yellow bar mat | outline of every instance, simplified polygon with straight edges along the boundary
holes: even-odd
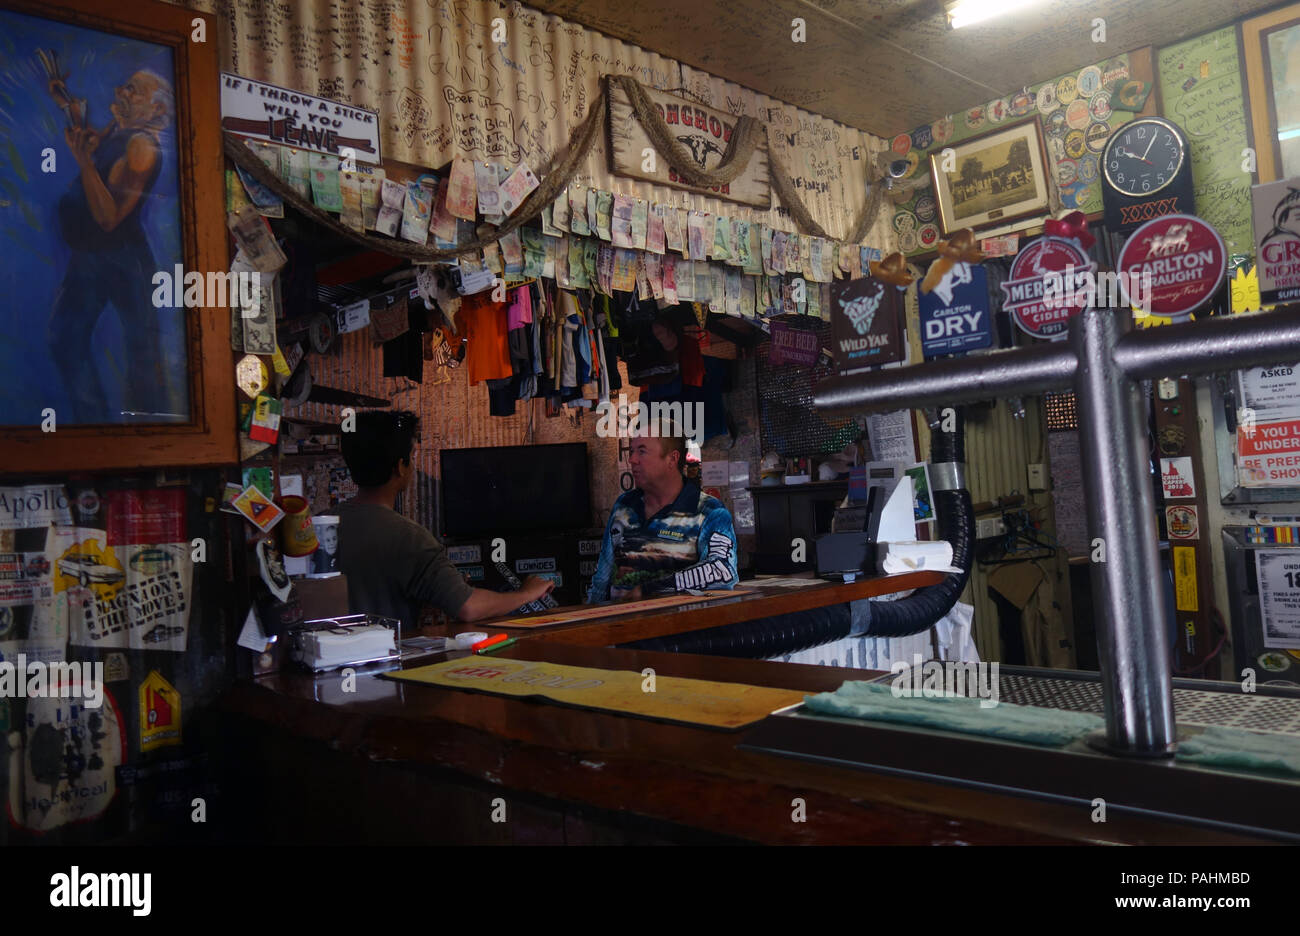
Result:
[[[540,698],[564,705],[722,729],[735,730],[760,720],[775,710],[802,701],[805,693],[798,691],[648,674],[634,671],[600,669],[549,663],[480,657],[467,657],[417,668],[385,673],[387,678],[522,698]]]

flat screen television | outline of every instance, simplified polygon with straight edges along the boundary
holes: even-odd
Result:
[[[441,479],[441,533],[450,539],[525,533],[554,532],[583,529],[591,526],[591,507],[588,454],[585,442],[518,446],[447,449],[440,451]]]

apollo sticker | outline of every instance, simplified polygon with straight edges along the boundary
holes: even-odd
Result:
[[[62,485],[30,485],[22,487],[0,487],[0,530],[38,528],[55,523],[67,524],[72,522],[67,495]]]
[[[1133,277],[1150,277],[1148,314],[1173,318],[1186,317],[1209,300],[1221,285],[1226,274],[1226,248],[1213,227],[1195,216],[1175,214],[1159,217],[1138,227],[1124,245],[1117,264],[1119,276],[1120,287],[1125,299],[1132,303],[1127,288]]]
[[[523,574],[530,574],[546,572],[556,572],[556,559],[552,557],[550,558],[540,558],[517,560],[515,564],[516,571]]]
[[[987,274],[983,266],[956,262],[935,288],[919,294],[919,310],[923,353],[926,358],[986,348],[992,346],[992,332],[989,304]]]
[[[1166,525],[1169,538],[1173,539],[1190,540],[1199,538],[1198,515],[1196,505],[1175,505],[1166,507]]]
[[[1001,286],[1005,296],[1004,306],[1017,326],[1028,335],[1040,338],[1063,338],[1067,332],[1069,319],[1082,311],[1087,302],[1087,285],[1097,267],[1075,242],[1052,236],[1043,236],[1020,251],[1013,262],[1009,277]],[[1048,279],[1061,284],[1060,297],[1045,296]]]

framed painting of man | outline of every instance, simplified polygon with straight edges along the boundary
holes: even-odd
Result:
[[[186,272],[224,271],[228,265],[220,134],[216,22],[209,16],[150,0],[57,0],[53,3],[0,0],[0,336],[0,475],[234,462],[237,457],[229,308],[186,303],[195,294],[159,287]]]

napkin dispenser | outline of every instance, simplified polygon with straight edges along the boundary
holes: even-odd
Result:
[[[294,661],[315,672],[322,672],[343,667],[399,659],[400,631],[400,620],[368,614],[354,614],[306,621],[288,628],[290,656]]]

